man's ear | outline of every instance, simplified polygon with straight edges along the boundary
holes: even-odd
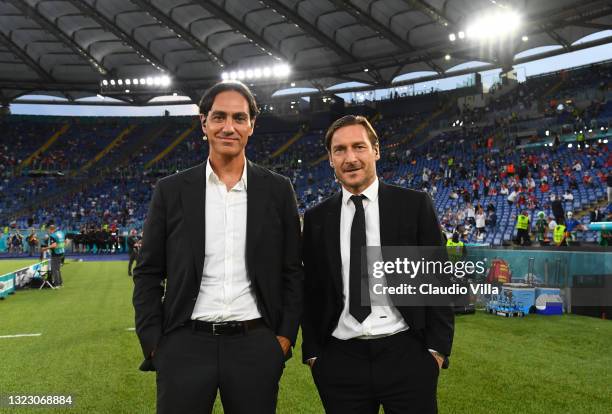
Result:
[[[250,125],[251,131],[249,135],[249,136],[254,132],[256,117],[252,117],[254,118],[251,118]]]
[[[205,114],[201,114],[199,115],[200,119],[200,122],[202,127],[202,131],[206,134],[206,116]]]
[[[380,159],[380,148],[378,142],[374,147],[375,155],[375,159],[378,160]]]

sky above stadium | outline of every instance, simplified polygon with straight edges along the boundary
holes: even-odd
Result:
[[[67,105],[52,105],[22,104],[12,103],[11,108],[12,114],[44,115],[77,116],[162,116],[166,110],[173,116],[197,115],[198,111],[196,104],[147,106],[143,107],[125,106]],[[580,66],[612,59],[612,48],[610,44],[595,47],[521,64],[515,66],[519,82],[523,81],[530,76]],[[419,83],[410,86],[406,89],[413,93],[433,89],[444,90],[453,89],[466,84],[472,75],[465,75],[438,80]],[[346,100],[370,99],[374,96],[378,99],[389,94],[389,89],[384,89],[371,94],[341,93],[337,94]],[[481,72],[485,90],[498,79],[500,69]],[[578,44],[612,35],[612,30],[607,30],[587,36],[573,44]],[[561,46],[545,46],[520,53],[517,57],[522,57],[552,50]],[[177,96],[158,97],[153,101],[181,101],[189,98]],[[49,96],[27,96],[23,99],[31,99],[50,100]],[[470,62],[454,68],[456,70],[469,68]],[[412,75],[408,74],[395,79],[397,80],[408,79]],[[106,98],[92,97],[87,99],[93,101],[99,101]],[[471,66],[476,67],[485,63],[474,62]]]

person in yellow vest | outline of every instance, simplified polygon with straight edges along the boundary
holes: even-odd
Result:
[[[553,232],[553,241],[556,246],[565,246],[567,245],[566,234],[566,226],[562,223],[564,222],[559,222],[561,223],[558,223]]]
[[[530,243],[529,227],[530,223],[529,214],[527,210],[524,210],[517,218],[516,226],[517,232],[516,239],[516,243],[522,246],[531,244]]]
[[[580,149],[584,148],[585,144],[585,136],[583,132],[581,130],[577,137],[577,147]]]
[[[464,243],[460,239],[460,234],[456,231],[452,234],[452,238],[448,239],[446,245],[449,258],[451,261],[455,261],[462,257],[464,248]]]

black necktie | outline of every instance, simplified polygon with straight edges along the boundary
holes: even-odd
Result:
[[[366,237],[365,214],[363,204],[364,195],[354,195],[350,198],[355,206],[355,213],[351,227],[350,246],[349,294],[349,313],[361,324],[371,312],[369,292],[367,276],[367,272],[362,272],[362,247],[366,247]],[[361,304],[362,290],[364,294],[364,300],[365,306]]]

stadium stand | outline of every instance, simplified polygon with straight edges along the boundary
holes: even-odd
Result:
[[[443,227],[449,231],[462,223],[466,228],[465,241],[497,245],[512,241],[517,213],[526,208],[533,223],[539,210],[551,215],[551,194],[560,197],[569,190],[574,199],[564,201],[564,210],[577,213],[581,224],[588,224],[588,211],[600,205],[605,199],[605,181],[612,168],[611,144],[607,140],[612,114],[610,62],[534,77],[502,95],[490,94],[488,103],[480,108],[461,106],[458,99],[471,93],[471,89],[429,93],[405,98],[396,96],[376,104],[376,109],[357,105],[347,108],[346,112],[367,113],[373,121],[383,147],[378,173],[389,183],[428,191],[434,199]],[[51,118],[10,116],[3,119],[0,152],[3,197],[0,206],[2,220],[17,228],[39,227],[51,219],[71,233],[115,224],[122,232],[141,227],[153,186],[158,178],[192,166],[205,159],[208,147],[202,140],[199,124],[191,117],[90,119],[86,118]],[[272,113],[263,113],[246,152],[249,158],[291,178],[296,190],[301,213],[337,190],[323,144],[324,126],[331,113],[313,115],[311,123],[281,121]],[[478,236],[470,212],[480,207],[486,211],[488,225],[484,233]],[[596,232],[577,232],[579,241],[596,242]],[[506,199],[514,190],[517,198],[511,205]],[[578,149],[578,135],[584,135],[583,148]],[[553,145],[551,130],[561,138]],[[50,135],[54,140],[45,148]]]

